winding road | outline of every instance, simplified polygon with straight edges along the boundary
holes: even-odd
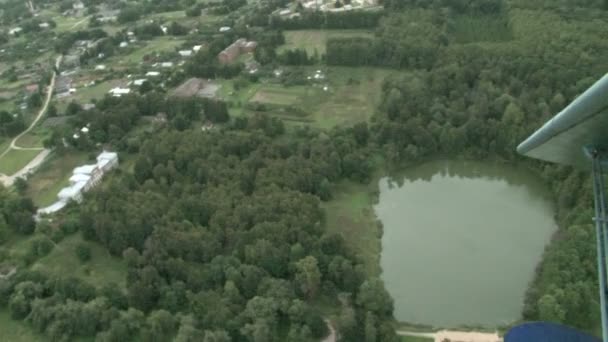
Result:
[[[0,159],[10,152],[10,150],[28,150],[41,151],[37,156],[24,167],[13,175],[0,174],[0,182],[4,184],[4,186],[11,186],[16,178],[24,176],[36,169],[41,164],[42,164],[50,152],[50,150],[43,148],[34,148],[20,147],[17,145],[17,141],[32,130],[38,123],[45,114],[52,97],[56,78],[57,75],[55,70],[53,73],[48,89],[45,101],[38,114],[29,127],[14,138],[11,142],[10,146],[0,154]],[[62,58],[62,56],[58,56],[55,63],[55,69],[59,69]]]

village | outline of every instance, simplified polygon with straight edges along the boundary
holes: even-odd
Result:
[[[348,119],[343,115],[363,117],[370,115],[373,109],[360,91],[378,89],[385,73],[381,70],[343,72],[338,68],[331,69],[326,66],[265,66],[256,61],[257,40],[236,36],[231,22],[220,16],[206,15],[198,21],[175,12],[138,20],[148,27],[157,26],[159,35],[151,37],[143,36],[138,26],[119,24],[116,11],[103,6],[95,18],[106,29],[116,34],[115,45],[108,47],[107,38],[76,39],[66,50],[56,71],[53,90],[48,89],[48,81],[53,70],[49,65],[53,55],[50,50],[38,57],[36,63],[5,65],[2,74],[17,80],[0,86],[0,111],[5,109],[15,126],[24,129],[34,118],[42,101],[34,98],[42,98],[51,91],[50,107],[38,123],[11,147],[11,139],[0,137],[0,147],[4,153],[0,159],[0,175],[7,185],[16,179],[12,174],[28,178],[43,164],[44,142],[51,132],[69,127],[69,115],[76,107],[88,112],[94,109],[98,100],[105,96],[120,97],[143,93],[151,90],[163,92],[176,97],[194,97],[227,101],[231,115],[246,115],[257,112],[270,113],[296,124],[313,124],[328,128]],[[199,54],[209,49],[207,38],[210,34],[215,37],[224,35],[234,40],[214,57],[220,66],[243,66],[242,76],[235,79],[200,77],[183,78],[184,67]],[[301,48],[312,54],[323,54],[327,39],[334,37],[366,37],[368,32],[351,30],[330,32],[314,31],[286,31],[285,45],[277,47],[277,54]],[[41,17],[38,29],[45,31],[77,30],[85,27],[91,18],[84,13],[82,3],[75,2],[73,7],[53,16],[49,9],[39,11]],[[69,140],[73,142],[87,137],[90,125],[85,122],[82,126],[74,127]],[[55,195],[42,190],[44,200],[37,203],[47,209]],[[176,21],[181,18],[186,35],[172,35]],[[67,16],[82,17],[68,28],[60,21]],[[11,27],[8,34],[16,37],[23,34],[23,27]],[[371,1],[361,0],[348,5],[366,7],[374,5]],[[329,108],[335,108],[336,113],[333,117],[319,116]],[[309,2],[298,5],[306,10],[316,11]],[[204,122],[200,124],[205,130],[213,125]],[[57,192],[57,187],[51,186],[48,191]],[[278,11],[275,15],[286,16],[285,12]],[[43,80],[39,75],[47,75]]]
[[[378,68],[352,68],[326,65],[323,61],[328,39],[337,38],[367,38],[373,34],[369,29],[348,29],[329,31],[318,29],[288,30],[269,41],[266,31],[245,27],[241,21],[255,6],[242,3],[234,10],[202,6],[194,9],[175,9],[144,14],[125,19],[125,10],[104,3],[91,8],[78,0],[68,3],[40,4],[28,2],[31,19],[2,28],[8,40],[0,40],[0,183],[11,191],[28,197],[36,208],[34,218],[40,228],[54,226],[70,217],[75,209],[83,206],[121,174],[134,172],[141,141],[167,130],[193,128],[202,135],[221,130],[229,117],[236,122],[240,118],[267,117],[284,121],[289,130],[307,127],[329,130],[339,125],[368,120],[379,103],[382,83],[390,71]],[[86,241],[78,234],[57,242],[53,254],[36,262],[15,262],[20,245],[33,243],[42,233],[41,228],[30,237],[18,237],[8,250],[7,259],[0,255],[0,279],[10,279],[18,271],[25,268],[59,274],[68,270],[81,279],[102,284],[111,281],[124,284],[125,265],[93,242]],[[191,118],[174,117],[167,108],[148,111],[134,120],[106,119],[108,107],[120,103],[134,103],[143,98],[156,98],[171,103],[200,108]],[[329,2],[294,2],[285,9],[273,9],[269,16],[295,21],[305,13],[355,11],[377,8],[373,1],[361,0],[339,6]],[[82,246],[93,251],[97,265],[94,271],[68,254]],[[306,63],[289,63],[290,56],[301,51],[308,55]],[[16,324],[4,320],[0,309],[0,324]],[[265,56],[276,56],[272,63]],[[111,120],[118,120],[121,124],[107,123]],[[210,111],[217,111],[216,117],[211,117]],[[335,342],[335,333],[327,341]],[[52,261],[56,254],[60,261]]]

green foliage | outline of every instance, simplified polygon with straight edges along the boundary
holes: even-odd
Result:
[[[75,251],[76,255],[80,261],[84,263],[85,262],[89,261],[91,258],[91,250],[89,246],[83,243],[77,245]]]

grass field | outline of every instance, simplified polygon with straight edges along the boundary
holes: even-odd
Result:
[[[0,312],[0,341],[15,342],[29,342],[44,341],[45,339],[41,336],[35,333],[31,327],[25,323],[21,321],[16,321],[11,318],[9,312],[7,308],[3,308]]]
[[[381,99],[381,89],[383,81],[391,71],[377,68],[349,68],[337,67],[326,70],[327,82],[307,85],[286,87],[274,84],[256,84],[236,92],[230,87],[223,87],[222,96],[230,101],[242,103],[252,102],[278,106],[292,106],[309,115],[303,117],[300,112],[292,116],[288,110],[280,110],[272,109],[267,112],[289,120],[305,123],[313,123],[320,128],[329,129],[338,125],[348,125],[369,120],[374,113]],[[306,74],[312,74],[314,69],[310,67]],[[328,91],[323,91],[323,85],[328,85]]]
[[[320,57],[326,50],[326,43],[329,38],[339,38],[362,37],[371,37],[373,33],[363,30],[298,30],[294,31],[285,31],[285,44],[278,48],[278,52],[296,48],[304,48],[311,57],[315,52],[316,51]]]
[[[66,238],[56,245],[50,254],[34,263],[31,268],[60,276],[72,276],[80,278],[97,287],[102,286],[106,284],[115,283],[122,287],[125,287],[127,269],[125,264],[120,258],[111,256],[108,251],[97,243],[84,241],[79,233]],[[81,263],[77,257],[75,251],[77,246],[82,243],[88,245],[91,250],[91,260],[85,263]]]
[[[337,233],[343,236],[349,246],[365,261],[368,274],[373,275],[380,275],[380,262],[381,242],[375,215],[373,208],[373,191],[377,191],[377,182],[373,181],[368,185],[363,185],[348,181],[344,181],[333,190],[334,198],[327,202],[321,203],[326,213],[326,227],[329,232]]]
[[[69,103],[73,100],[82,104],[89,103],[93,99],[100,99],[104,97],[109,91],[111,89],[121,82],[115,81],[105,81],[92,86],[86,87],[78,88],[77,92],[72,96],[56,100],[56,107],[59,113],[63,113],[66,109]]]
[[[33,150],[11,150],[7,154],[0,158],[0,172],[7,175],[11,175],[15,173],[28,164],[34,157],[38,155],[41,151]]]
[[[369,120],[374,113],[381,100],[381,88],[384,80],[392,71],[384,69],[370,68],[331,68],[328,73],[330,84],[331,99],[321,103],[320,107],[313,113],[313,118],[320,128],[329,128],[339,125],[350,124]]]
[[[43,148],[43,141],[48,134],[46,130],[42,129],[38,126],[38,127],[27,134],[23,136],[16,142],[17,146],[27,148]]]
[[[308,86],[304,86],[284,87],[277,85],[269,85],[260,87],[250,101],[253,102],[284,106],[293,105],[303,105],[310,101],[318,100],[323,95],[321,89]]]
[[[145,46],[135,49],[127,55],[114,56],[105,63],[111,65],[123,65],[140,63],[143,59],[144,56],[155,52],[162,52],[171,51],[182,44],[184,40],[177,39],[173,37],[160,37],[151,41],[147,41]]]
[[[54,155],[42,165],[38,171],[28,179],[28,188],[26,193],[38,207],[44,207],[53,203],[57,198],[57,194],[61,189],[69,184],[69,179],[72,174],[72,170],[76,167],[85,163],[87,158],[86,154],[79,152],[67,152],[65,155],[59,156]]]

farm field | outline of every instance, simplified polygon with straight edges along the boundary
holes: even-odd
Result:
[[[278,52],[291,49],[298,48],[305,49],[310,56],[314,55],[315,51],[321,56],[326,50],[326,43],[328,39],[333,38],[365,37],[371,37],[372,35],[371,31],[361,30],[297,30],[293,31],[286,31],[284,34],[286,43],[278,48]]]
[[[241,89],[237,90],[227,82],[220,92],[221,97],[233,102],[233,114],[239,115],[258,111],[270,113],[292,122],[301,123],[310,123],[324,129],[328,129],[343,124],[348,125],[368,120],[374,113],[380,101],[382,83],[389,74],[389,70],[374,68],[359,68],[333,67],[326,70],[326,82],[313,82],[309,84],[286,87],[279,84],[263,84],[255,83]],[[314,68],[306,68],[305,73],[314,74]]]

